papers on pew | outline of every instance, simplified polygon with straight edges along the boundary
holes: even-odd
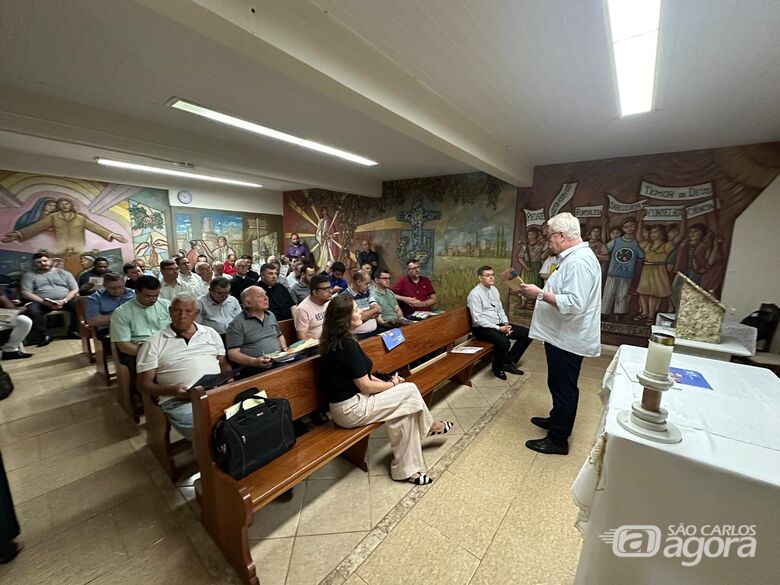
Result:
[[[413,320],[423,320],[429,317],[437,315],[446,312],[440,309],[436,309],[431,311],[416,311],[410,314],[408,317]]]
[[[461,347],[456,347],[451,350],[451,353],[462,354],[474,354],[479,352],[482,348],[478,347],[468,346],[459,346]]]
[[[279,363],[285,362],[294,359],[297,354],[319,344],[319,339],[306,339],[308,340],[303,340],[290,344],[287,351],[281,351],[272,353],[267,356],[276,362]]]
[[[263,390],[256,393],[254,397],[247,399],[240,403],[234,404],[224,410],[226,419],[230,418],[237,413],[243,404],[244,411],[264,403],[267,396],[266,392]]]

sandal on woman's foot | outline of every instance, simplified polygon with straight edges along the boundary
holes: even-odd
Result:
[[[428,436],[440,435],[448,433],[454,426],[455,423],[451,421],[439,421],[443,426],[442,430],[436,431],[429,431]]]
[[[431,484],[433,480],[428,476],[424,473],[421,473],[407,479],[408,482],[417,485],[427,485]]]

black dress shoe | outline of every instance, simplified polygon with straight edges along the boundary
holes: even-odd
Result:
[[[507,380],[507,377],[504,371],[494,371],[493,373],[496,378],[503,380]]]
[[[536,440],[530,440],[525,443],[525,447],[543,454],[550,454],[567,455],[569,451],[568,444],[556,444],[548,437]]]
[[[42,335],[37,347],[42,347],[46,346],[50,343],[51,343],[52,339],[51,335],[47,334],[43,334],[45,335]]]
[[[549,417],[532,417],[530,420],[531,423],[543,429],[548,430],[550,429],[550,421]]]
[[[33,357],[33,354],[26,353],[18,350],[16,351],[6,352],[2,352],[2,360],[7,360],[24,359]]]
[[[504,367],[505,371],[514,375],[524,375],[524,371],[518,368],[515,364],[509,364]]]

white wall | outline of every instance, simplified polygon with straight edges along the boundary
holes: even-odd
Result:
[[[736,308],[735,319],[740,320],[758,308],[762,302],[780,304],[780,258],[777,234],[780,230],[780,176],[778,176],[735,221],[730,257],[724,284],[722,301],[729,307]],[[776,352],[780,349],[780,334],[775,334],[772,350]]]
[[[283,196],[281,192],[262,189],[238,188],[232,188],[215,184],[199,185],[189,184],[169,185],[169,201],[171,206],[178,207],[191,207],[230,211],[283,215]],[[189,191],[192,196],[192,202],[188,205],[184,205],[178,200],[177,196],[180,190]]]

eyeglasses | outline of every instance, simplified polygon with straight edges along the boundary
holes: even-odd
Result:
[[[375,280],[389,280],[390,277],[388,276],[384,277],[376,277]]]
[[[313,290],[320,291],[326,291],[331,292],[331,291],[330,287],[318,287],[315,289]]]
[[[553,235],[563,235],[563,232],[557,231],[559,232],[554,232],[546,235],[545,238],[545,239],[549,241]]]

